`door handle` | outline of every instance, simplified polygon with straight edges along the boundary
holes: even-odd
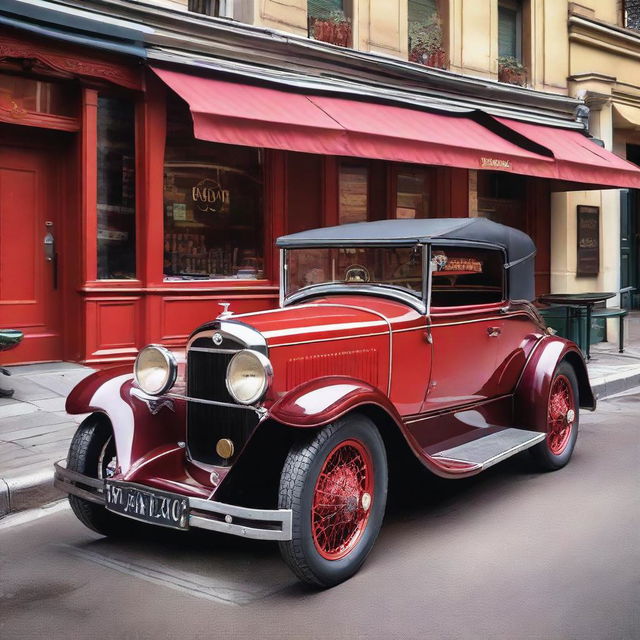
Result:
[[[498,337],[501,333],[501,329],[498,327],[489,327],[488,326],[487,331],[489,337]]]
[[[43,240],[44,252],[46,261],[52,263],[53,288],[57,290],[57,257],[55,245],[55,238],[52,232],[53,222],[46,221],[44,226],[48,229]]]

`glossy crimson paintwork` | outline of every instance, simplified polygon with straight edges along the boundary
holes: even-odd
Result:
[[[477,465],[433,459],[434,453],[502,427],[514,426],[536,430],[546,430],[546,401],[553,372],[561,359],[571,357],[578,378],[588,387],[585,365],[576,346],[545,333],[533,309],[526,304],[507,306],[499,304],[433,309],[430,318],[401,301],[365,295],[334,295],[277,310],[232,316],[233,320],[255,328],[265,337],[275,376],[264,403],[268,419],[293,428],[319,427],[361,407],[378,407],[398,427],[416,456],[433,472],[444,477],[462,477],[479,472]],[[189,461],[176,443],[184,438],[184,401],[172,399],[172,408],[162,408],[154,416],[148,402],[137,396],[128,378],[122,383],[118,399],[94,401],[111,377],[104,371],[89,378],[70,396],[68,407],[75,412],[94,410],[107,412],[115,426],[121,477],[182,494],[213,497],[229,470],[224,468],[215,486],[209,479],[210,470]],[[123,413],[123,404],[129,408],[126,421],[113,420],[114,414]],[[587,393],[583,407],[593,404]]]
[[[514,394],[515,419],[518,425],[528,429],[544,431],[547,426],[547,410],[549,394],[554,373],[558,365],[562,360],[567,359],[571,362],[579,382],[587,382],[580,395],[579,406],[593,410],[597,404],[588,383],[588,376],[582,354],[573,342],[554,336],[545,336],[537,345],[522,374]]]
[[[311,380],[299,386],[284,396],[270,407],[269,415],[280,423],[296,427],[316,427],[332,421],[352,410],[364,405],[373,405],[383,408],[399,426],[403,420],[386,395],[372,385],[344,376],[330,376],[332,377]]]

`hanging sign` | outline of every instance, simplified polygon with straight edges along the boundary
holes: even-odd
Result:
[[[577,208],[577,265],[576,276],[597,276],[599,272],[600,261],[599,246],[599,225],[600,207],[579,205]]]

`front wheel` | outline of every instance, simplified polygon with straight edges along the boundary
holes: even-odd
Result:
[[[104,480],[114,474],[116,466],[116,448],[111,424],[107,418],[100,414],[91,414],[79,426],[71,442],[67,460],[67,468],[92,478]],[[110,512],[103,506],[86,500],[74,495],[69,495],[69,501],[72,509],[77,518],[86,526],[96,532],[105,535],[127,535],[132,529],[132,523],[124,518]]]
[[[547,421],[546,430],[547,434],[545,440],[534,446],[530,451],[538,467],[544,470],[556,470],[562,468],[569,462],[575,446],[578,434],[579,418],[578,385],[575,373],[572,367],[566,362],[561,362],[555,371],[547,401]]]
[[[284,464],[280,482],[279,507],[293,511],[292,540],[280,543],[280,550],[285,561],[296,575],[306,583],[323,587],[332,586],[350,578],[363,564],[379,533],[386,505],[388,476],[386,454],[383,441],[374,423],[363,415],[353,414],[339,420],[304,438],[293,445]]]

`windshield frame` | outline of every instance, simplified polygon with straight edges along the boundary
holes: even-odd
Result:
[[[430,245],[413,240],[408,242],[380,243],[381,242],[368,243],[363,247],[363,243],[356,243],[357,248],[381,248],[388,249],[394,247],[419,248],[422,254],[421,258],[422,266],[422,283],[420,291],[412,292],[408,289],[401,287],[383,283],[359,283],[329,282],[307,285],[290,294],[286,294],[287,278],[287,251],[295,251],[303,249],[321,249],[350,248],[350,245],[329,243],[320,245],[316,244],[309,246],[302,245],[280,249],[280,275],[279,302],[281,308],[300,302],[308,298],[336,293],[343,294],[361,294],[392,298],[400,301],[413,307],[422,314],[426,314],[428,307],[427,302],[430,290]]]

